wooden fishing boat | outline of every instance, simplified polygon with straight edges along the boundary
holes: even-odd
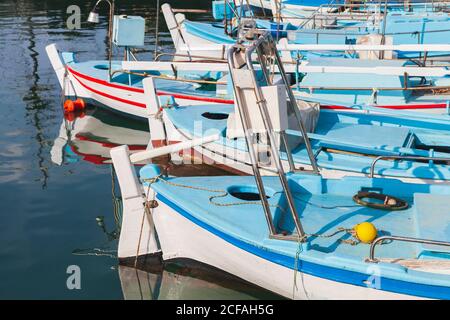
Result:
[[[216,104],[233,104],[233,94],[229,85],[228,66],[223,62],[176,62],[112,61],[113,75],[111,79],[107,61],[94,61],[76,62],[74,53],[59,53],[55,45],[50,45],[46,49],[65,96],[82,98],[92,103],[138,118],[147,118],[142,80],[151,76],[156,79],[157,91],[162,106]],[[321,103],[322,109],[339,109],[357,104],[365,104],[385,108],[444,113],[448,106],[450,84],[449,79],[450,71],[445,67],[421,68],[412,66],[401,60],[355,60],[334,58],[328,59],[297,61],[286,61],[284,68],[290,75],[295,94],[300,98]]]
[[[277,91],[269,92],[266,100],[272,98],[269,109],[271,121],[278,121],[282,118],[289,123],[289,130],[280,137],[280,147],[283,164],[287,167],[309,169],[311,151],[323,175],[329,177],[340,177],[346,175],[378,175],[396,177],[400,179],[438,183],[450,180],[450,146],[449,141],[450,117],[441,115],[413,114],[373,107],[362,107],[354,112],[347,110],[320,110],[318,105],[295,100],[293,92],[287,82],[278,82]],[[220,133],[221,139],[205,146],[196,147],[195,150],[211,163],[217,163],[245,173],[252,173],[252,163],[248,148],[246,147],[237,105],[220,105],[164,108],[162,118],[149,117],[150,129],[157,139],[153,145],[159,145],[161,140],[165,140],[167,144],[194,139],[213,133]],[[241,78],[256,79],[247,86],[254,85],[256,89],[263,83],[270,83],[270,76],[263,77],[259,71],[274,69],[265,61],[275,61],[275,65],[282,64],[274,45],[270,54],[275,54],[271,58],[265,57],[253,58],[249,55],[240,57],[241,63],[234,65],[230,58],[230,67],[233,87],[237,87]],[[154,92],[155,88],[152,79],[145,79],[144,86],[148,97],[149,115],[159,108]],[[267,150],[264,135],[258,141],[258,153],[264,160]],[[312,142],[309,146],[303,142],[300,121],[308,132]],[[273,163],[268,162],[263,168],[267,175],[274,171]],[[286,100],[294,102],[289,104],[288,111],[284,110]],[[281,79],[287,79],[286,75],[281,72]],[[261,70],[253,69],[253,65],[259,66]],[[242,69],[249,68],[246,75]]]
[[[156,166],[150,165],[140,170],[140,179],[145,182],[143,186],[121,183],[121,189],[127,206],[124,210],[122,231],[119,246],[119,258],[125,259],[162,251],[164,260],[191,259],[216,267],[288,298],[301,299],[415,299],[423,298],[448,299],[450,295],[448,222],[450,215],[447,204],[449,185],[434,186],[410,184],[388,179],[348,178],[330,181],[317,176],[296,174],[286,177],[296,210],[306,237],[297,235],[293,216],[289,214],[286,191],[281,188],[277,177],[262,177],[271,212],[273,234],[264,213],[254,179],[250,177],[161,178]],[[357,205],[352,198],[362,190],[370,190],[408,201],[408,209],[401,211],[380,210]],[[359,242],[341,228],[349,230],[365,222],[371,222],[378,230],[378,238],[369,244]],[[115,162],[116,172],[125,165],[123,161]],[[153,246],[156,231],[160,246]],[[150,190],[145,198],[141,197],[143,190]],[[142,202],[148,203],[146,210]]]
[[[305,28],[295,26],[288,22],[279,21],[271,22],[254,18],[237,17],[235,24],[231,26],[216,22],[196,22],[188,20],[182,13],[174,13],[170,5],[166,3],[161,6],[162,11],[176,49],[181,53],[181,47],[198,47],[203,45],[222,44],[233,44],[239,36],[239,31],[248,28],[264,29],[273,33],[275,38],[287,38],[291,44],[345,44],[370,43],[398,45],[412,44],[442,44],[442,39],[447,38],[450,33],[450,19],[447,12],[429,12],[425,11],[413,12],[390,12],[382,16],[378,14],[365,15],[357,20],[352,19],[349,23],[336,21],[334,28],[323,27]],[[409,52],[401,57],[414,58],[420,56],[420,52]],[[206,52],[196,52],[197,55],[210,56],[216,56],[221,53]],[[448,56],[448,52],[440,52],[440,56]],[[436,53],[430,53],[430,56],[439,55]],[[377,38],[383,38],[382,42]]]
[[[214,67],[207,64],[199,65],[200,72],[195,70],[196,64],[185,64],[184,70],[178,65],[176,70],[174,65],[169,62],[154,63],[154,68],[150,70],[141,70],[133,67],[138,64],[131,61],[113,61],[111,64],[113,72],[110,72],[108,61],[96,61],[76,62],[74,53],[60,53],[55,45],[48,45],[47,52],[63,91],[64,96],[82,98],[91,103],[99,105],[136,118],[147,118],[146,107],[142,85],[142,80],[151,75],[158,78],[158,94],[163,105],[186,104],[223,103],[232,103],[232,99],[216,93],[216,85],[223,76],[227,66],[217,68],[214,72]]]
[[[431,184],[404,182],[395,179],[356,177],[328,179],[318,174],[316,159],[310,147],[307,151],[312,171],[295,173],[292,166],[286,174],[279,151],[280,138],[289,128],[287,119],[269,117],[269,106],[274,102],[267,93],[278,88],[255,87],[249,83],[249,70],[245,68],[232,74],[247,147],[249,151],[254,176],[206,177],[166,177],[154,164],[143,167],[138,178],[132,164],[167,153],[208,145],[221,139],[221,134],[217,133],[176,144],[130,155],[126,146],[114,148],[111,154],[124,201],[123,218],[118,253],[121,260],[162,252],[162,258],[167,261],[180,258],[196,260],[220,269],[288,298],[300,299],[450,299],[450,243],[448,198],[450,194],[449,183]],[[267,157],[273,159],[276,176],[266,177],[261,176],[261,159],[256,146],[258,134],[267,133]],[[267,46],[266,38],[262,36],[248,53],[248,57],[259,46]],[[235,63],[241,61],[242,47],[231,50]],[[306,145],[311,145],[308,134],[301,124],[300,130]]]

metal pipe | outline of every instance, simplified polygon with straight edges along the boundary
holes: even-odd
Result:
[[[245,109],[242,105],[240,96],[236,86],[234,83],[233,78],[234,61],[233,53],[234,55],[235,50],[240,50],[232,46],[227,52],[229,68],[230,68],[231,80],[236,100],[237,100],[237,106],[241,116],[240,117],[244,132],[251,161],[252,170],[253,170],[258,190],[260,194],[264,212],[265,216],[268,226],[270,235],[276,235],[276,230],[273,221],[269,204],[266,195],[264,185],[257,164],[257,160],[253,146],[253,137],[252,133],[250,129],[249,116]]]
[[[157,0],[156,7],[156,11],[157,17],[156,15],[155,30],[155,46],[154,55],[154,59],[155,61],[158,53],[159,35],[159,25],[160,7],[160,0]]]
[[[109,48],[108,52],[109,66],[109,81],[111,81],[112,77],[112,73],[111,75],[112,69],[112,37],[113,19],[115,8],[114,0],[98,0],[94,6],[92,12],[95,12],[96,9],[100,3],[104,1],[108,3],[109,5],[109,24],[108,28]],[[99,21],[94,21],[97,22]]]
[[[199,61],[196,60],[195,62],[201,62],[205,63],[212,62],[226,62],[226,59],[221,59],[212,57],[196,55],[183,54],[175,53],[160,53],[156,56],[155,61],[159,61],[162,56],[180,57],[184,57],[200,59],[205,59],[204,61],[198,60]],[[192,61],[192,59],[189,60]]]
[[[428,86],[406,87],[408,88],[402,87],[399,88],[387,87],[376,88],[372,87],[334,87],[312,86],[303,86],[299,85],[300,89],[324,90],[341,90],[345,91],[352,90],[358,90],[373,91],[374,89],[378,91],[403,91],[426,90],[445,90],[450,89],[450,86],[431,86],[433,85]],[[295,87],[298,85],[294,85]]]
[[[425,239],[407,237],[399,236],[382,236],[377,238],[371,243],[369,257],[366,261],[367,262],[377,263],[379,260],[375,258],[375,249],[376,245],[385,240],[393,240],[407,242],[418,243],[434,245],[439,246],[450,246],[450,242],[441,241]]]
[[[293,110],[299,124],[300,129],[303,135],[305,144],[308,154],[314,173],[318,174],[319,172],[318,166],[315,158],[313,154],[311,144],[307,134],[306,130],[302,121],[301,120],[301,116],[299,113],[297,104],[296,99],[289,84],[284,68],[283,62],[282,62],[277,50],[276,51],[276,47],[275,50],[273,50],[280,74],[286,87],[288,94],[289,101],[292,109]],[[270,37],[270,34],[266,33],[266,36]]]
[[[259,38],[255,43],[246,50],[245,54],[247,67],[251,70],[251,77],[254,85],[257,102],[264,125],[267,130],[267,133],[269,137],[270,145],[273,157],[280,179],[281,184],[282,184],[295,226],[296,226],[297,232],[300,238],[304,241],[306,236],[297,212],[287,179],[286,178],[279,153],[274,143],[275,139],[269,113],[266,106],[264,97],[255,75],[255,72],[251,58],[252,54],[261,43],[270,39],[269,34],[267,33],[259,37]],[[280,65],[280,72],[282,75],[284,71]]]
[[[371,165],[369,176],[371,178],[375,177],[374,176],[374,172],[376,163],[380,160],[383,159],[404,160],[420,160],[437,161],[441,161],[450,162],[450,158],[435,157],[431,157],[411,156],[396,156],[388,155],[386,156],[379,156],[374,159]]]

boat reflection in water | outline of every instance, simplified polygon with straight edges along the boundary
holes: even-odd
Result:
[[[117,266],[124,299],[229,299],[276,299],[280,297],[226,273],[202,264],[190,261],[180,261],[176,263],[164,264],[156,258],[139,264],[138,268],[122,265]],[[58,136],[54,141],[51,151],[52,162],[59,165],[75,163],[81,160],[98,165],[110,165],[110,149],[119,145],[128,145],[131,152],[135,152],[146,149],[150,138],[147,122],[123,117],[107,110],[100,108],[89,108],[84,113],[70,114],[65,114]],[[96,257],[101,256],[117,257],[116,250],[111,250],[118,244],[110,245],[116,242],[120,233],[122,199],[116,194],[115,179],[112,179],[112,198],[114,218],[114,231],[106,228],[105,216],[95,217],[101,231],[107,236],[107,243],[96,248],[82,249],[75,249],[72,254]],[[220,169],[205,165],[196,165],[190,164],[176,165],[172,163],[168,157],[160,157],[155,160],[165,172],[179,176],[223,175],[228,173]],[[129,265],[134,266],[133,261]]]
[[[64,114],[64,120],[60,128],[59,135],[55,140],[51,152],[51,158],[53,163],[60,165],[66,162],[76,162],[81,159],[96,164],[111,164],[109,150],[117,145],[129,144],[131,152],[145,150],[149,141],[149,137],[148,126],[146,122],[133,120],[128,119],[107,111],[100,108],[89,109],[85,112],[71,113]]]
[[[255,299],[280,299],[280,297],[221,271],[193,262],[182,261],[178,264],[171,263],[158,270],[154,265],[151,269],[143,270],[121,265],[119,267],[119,273],[124,299],[129,300],[199,300],[232,299],[250,300]]]

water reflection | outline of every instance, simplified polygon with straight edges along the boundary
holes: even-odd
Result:
[[[1,0],[0,7],[0,74],[5,80],[0,88],[0,105],[2,109],[0,121],[0,188],[4,201],[0,216],[3,222],[0,226],[1,256],[0,274],[6,275],[0,283],[0,298],[82,299],[128,298],[132,292],[139,292],[139,282],[124,281],[127,268],[122,266],[117,270],[117,241],[120,230],[121,210],[120,194],[111,171],[109,150],[116,145],[128,144],[133,151],[145,150],[149,139],[147,123],[130,120],[101,109],[89,109],[86,113],[63,117],[59,84],[45,53],[45,46],[55,42],[62,50],[76,52],[81,60],[104,59],[107,55],[106,18],[94,26],[85,22],[88,13],[95,1],[51,0]],[[221,273],[211,273],[210,269],[156,264],[147,264],[145,271],[130,269],[135,273],[154,279],[152,288],[160,288],[155,298],[183,297],[254,298],[261,291]],[[118,12],[143,16],[147,19],[146,48],[138,53],[139,59],[151,59],[154,50],[155,26],[155,3],[144,0],[118,0]],[[192,175],[225,174],[220,170],[210,167],[189,165],[176,166],[166,157],[157,160],[164,170],[173,175]],[[83,277],[81,291],[66,290],[66,267],[73,264],[81,266]],[[70,30],[66,28],[67,7],[73,4],[80,5],[82,13],[82,30]],[[164,19],[160,18],[159,46],[166,52],[173,50],[170,38]],[[168,1],[176,8],[207,8],[211,1],[173,1]],[[188,15],[192,20],[205,20],[210,16]],[[106,7],[99,10],[104,19]],[[121,57],[122,53],[114,49],[115,56]]]
[[[136,152],[145,150],[149,141],[148,125],[144,122],[130,120],[103,109],[99,108],[93,108],[81,113],[74,114],[74,113],[65,114],[59,130],[59,135],[54,141],[53,146],[50,152],[52,162],[57,165],[61,165],[65,163],[73,163],[83,160],[95,164],[110,164],[110,152],[111,148],[121,145],[127,144],[131,152]]]
[[[235,299],[251,300],[256,299],[280,299],[280,297],[265,291],[232,276],[197,263],[184,261],[178,263],[172,263],[159,268],[155,267],[149,270],[141,270],[126,266],[119,266],[118,270],[124,299],[129,300],[202,300]]]
[[[119,190],[109,155],[111,148],[125,144],[129,146],[131,153],[146,149],[149,139],[148,127],[145,122],[129,119],[100,108],[90,108],[86,112],[75,114],[66,114],[60,126],[59,135],[54,141],[51,151],[51,158],[53,163],[59,166],[76,163],[81,161],[96,165],[109,165],[111,169],[111,194],[113,214],[106,216],[100,215],[95,218],[99,231],[104,234],[103,240],[94,247],[90,248],[75,248],[71,254],[79,256],[106,257],[117,259],[117,243],[120,233],[122,203]],[[117,267],[124,299],[242,299],[271,298],[277,297],[230,275],[195,262],[189,261],[180,261],[176,263],[163,264],[158,258],[145,260],[145,264],[140,263],[137,268],[121,265]],[[229,174],[219,169],[204,165],[175,165],[171,162],[169,157],[161,157],[155,161],[169,174],[188,176],[187,175]]]

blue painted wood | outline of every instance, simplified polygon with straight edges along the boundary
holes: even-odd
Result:
[[[408,236],[416,236],[414,221],[414,193],[426,193],[425,198],[431,194],[450,195],[450,186],[440,185],[408,184],[397,180],[383,179],[371,179],[354,177],[337,180],[299,174],[290,174],[288,178],[303,225],[307,233],[330,234],[338,227],[350,227],[363,221],[369,221],[375,224],[378,229],[388,234]],[[211,197],[222,193],[207,191],[212,185],[214,190],[229,190],[238,186],[255,187],[254,177],[181,177],[168,179],[182,186],[202,187],[202,190],[171,185],[161,182],[153,183],[152,187],[158,194],[157,199],[165,203],[195,224],[237,247],[262,258],[290,269],[294,268],[298,246],[295,242],[269,239],[262,206],[256,203],[232,206],[217,206],[213,202],[224,204],[240,201],[229,194],[211,201]],[[368,246],[363,244],[352,246],[339,242],[339,239],[348,239],[349,235],[340,233],[328,238],[310,236],[306,244],[301,247],[298,266],[301,272],[331,280],[365,287],[364,281],[370,276],[369,264],[363,261],[368,254]],[[433,298],[450,298],[450,276],[426,273],[409,270],[397,265],[379,263],[382,290]],[[359,190],[374,190],[406,199],[412,207],[402,212],[393,212],[381,211],[356,205],[350,197]],[[393,242],[379,247],[377,253],[381,256],[389,258],[402,257],[417,257],[418,251],[417,244]],[[269,200],[270,205],[286,205],[278,179],[274,177],[263,177],[265,187],[269,189],[272,196]],[[292,231],[293,224],[282,210],[274,209],[274,219],[278,228]],[[140,172],[141,178],[153,178],[157,173],[151,164],[142,168]],[[449,209],[441,212],[441,218],[448,220],[450,213]]]

